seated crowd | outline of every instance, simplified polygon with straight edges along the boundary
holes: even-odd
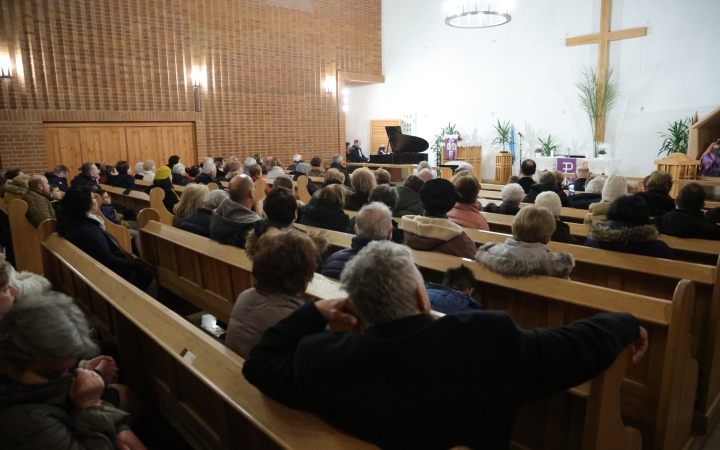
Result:
[[[628,344],[634,347],[634,362],[640,361],[647,346],[647,335],[633,316],[624,313],[602,314],[558,328],[523,331],[507,313],[485,311],[473,270],[487,270],[508,278],[540,275],[571,279],[575,261],[571,252],[552,252],[548,243],[578,244],[568,224],[562,221],[564,207],[587,209],[587,247],[667,259],[675,257],[660,235],[720,240],[720,211],[703,212],[706,192],[698,183],[686,183],[674,201],[669,195],[673,180],[663,171],[650,174],[644,191],[629,195],[628,183],[622,175],[594,176],[579,168],[571,196],[565,193],[563,173],[537,173],[533,160],[522,161],[521,175],[501,189],[502,202],[481,206],[479,174],[464,164],[450,180],[435,177],[429,165],[395,185],[386,170],[348,169],[337,154],[327,167],[318,155],[307,163],[297,154],[286,172],[278,159],[255,154],[251,157],[207,158],[188,169],[176,155],[159,168],[153,160],[136,164],[133,176],[127,160],[111,165],[85,163],[69,184],[65,165],[43,175],[26,175],[18,170],[6,171],[0,191],[6,204],[17,198],[28,202],[28,221],[36,227],[46,219],[57,219],[56,233],[141,290],[150,289],[154,273],[134,254],[123,249],[94,212],[132,231],[133,241],[139,238],[134,212],[114,204],[100,184],[129,189],[163,189],[163,205],[173,216],[172,226],[244,250],[252,262],[253,287],[239,294],[231,313],[224,344],[245,359],[243,375],[263,393],[288,406],[310,411],[342,430],[384,448],[450,448],[459,444],[476,448],[507,448],[520,405],[587,382],[607,368]],[[0,395],[7,399],[0,407],[0,428],[10,443],[34,442],[41,449],[60,438],[78,444],[77,448],[144,448],[129,426],[129,413],[103,396],[115,380],[116,364],[105,356],[80,362],[99,353],[81,313],[67,297],[51,292],[47,279],[16,273],[9,262],[0,265]],[[413,251],[436,252],[458,257],[457,265],[444,272],[441,283],[426,282],[414,262]],[[512,235],[503,242],[477,246],[467,230],[490,231],[486,213],[512,215]],[[306,301],[306,292],[316,273],[339,281],[346,299]],[[352,235],[349,247],[329,254],[329,231]],[[300,202],[295,182],[308,176],[309,203]],[[328,322],[340,322],[363,333],[328,331]],[[266,179],[265,198],[257,202],[256,181]],[[419,387],[431,385],[436,389],[430,396],[417,396]],[[54,339],[68,343],[61,350],[51,345]],[[42,391],[54,393],[65,402],[42,396]],[[37,408],[49,412],[36,421]],[[437,383],[449,377],[462,383]],[[42,432],[50,426],[56,431],[52,436]],[[431,310],[447,315],[435,320]]]

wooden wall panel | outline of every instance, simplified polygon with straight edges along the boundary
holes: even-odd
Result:
[[[127,158],[127,146],[125,140],[125,129],[121,126],[90,126],[82,128],[84,135],[82,153],[82,158],[83,162],[89,162],[114,164],[118,161],[123,160]]]
[[[388,141],[387,133],[385,127],[388,126],[401,126],[402,122],[400,119],[395,120],[370,120],[370,128],[371,143],[365,143],[363,153],[367,156],[371,154],[377,154],[378,148],[382,145],[386,145]]]

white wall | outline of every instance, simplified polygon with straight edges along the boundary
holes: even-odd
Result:
[[[557,136],[562,145],[584,153],[592,144],[589,123],[579,105],[575,85],[584,65],[595,67],[597,63],[597,45],[565,47],[565,38],[598,32],[600,19],[600,0],[516,0],[511,23],[497,28],[468,30],[452,28],[444,24],[444,2],[440,0],[383,0],[383,55],[386,84],[350,88],[349,111],[346,117],[348,142],[359,136],[369,151],[369,121],[373,119],[398,119],[405,114],[418,114],[417,135],[430,141],[449,121],[459,126],[465,139],[482,140],[484,149],[483,178],[494,178],[492,126],[498,119],[511,121],[526,137],[524,149],[526,155],[533,151],[536,137]],[[669,0],[613,0],[612,30],[648,26],[648,36],[610,44],[610,58],[622,96],[608,116],[605,142],[612,144],[612,155],[623,159],[621,174],[642,177],[651,171],[662,140],[657,133],[665,130],[668,122],[691,116],[698,111],[701,118],[720,105],[720,0],[697,0],[680,3]]]

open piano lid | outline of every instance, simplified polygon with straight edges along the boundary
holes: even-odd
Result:
[[[429,148],[429,143],[425,140],[418,137],[402,134],[402,130],[400,126],[385,126],[390,144],[393,153],[417,153],[425,151]]]

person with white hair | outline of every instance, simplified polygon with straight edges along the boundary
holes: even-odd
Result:
[[[456,174],[459,172],[464,171],[468,171],[473,172],[474,170],[473,166],[470,163],[463,161],[458,164],[457,164],[455,172]]]
[[[193,182],[195,183],[207,185],[213,183],[217,185],[219,189],[224,189],[222,185],[216,178],[217,168],[215,162],[205,163],[202,167],[202,171],[196,178]]]
[[[607,213],[613,201],[619,197],[628,194],[628,188],[626,179],[620,175],[612,174],[606,179],[602,188],[602,199],[600,202],[592,203],[589,207],[583,223],[589,225],[599,222],[605,222]]]
[[[419,171],[417,176],[426,182],[431,180],[435,178],[432,172],[428,169],[423,169]]]
[[[185,186],[191,181],[186,175],[186,169],[183,163],[176,163],[172,168],[172,184],[176,185]]]
[[[415,170],[415,174],[417,175],[424,169],[426,169],[432,172],[431,170],[432,168],[431,164],[427,161],[421,161],[417,166]]]
[[[207,193],[202,201],[202,205],[183,219],[178,228],[182,230],[186,231],[206,237],[210,238],[210,224],[213,212],[225,199],[229,198],[227,191],[218,189]]]
[[[243,364],[243,376],[265,394],[283,404],[312,413],[341,430],[382,448],[452,448],[458,446],[482,449],[509,448],[515,418],[522,405],[568,389],[595,377],[609,367],[628,345],[632,345],[634,362],[640,362],[648,346],[647,331],[640,327],[636,318],[626,313],[598,314],[562,327],[524,330],[504,311],[459,312],[434,320],[424,282],[407,247],[387,241],[373,241],[348,262],[341,276],[341,285],[348,298],[307,302],[265,333]],[[329,321],[362,327],[363,333],[326,331]]]
[[[345,176],[344,181],[344,185],[349,188],[351,188],[351,184],[350,175],[348,168],[342,165],[343,157],[337,154],[332,157],[330,168],[339,170]]]
[[[204,157],[200,165],[203,166],[206,164],[211,163],[215,164],[214,163],[215,159],[212,157]]]
[[[143,175],[143,180],[151,182],[154,181],[155,175],[156,166],[153,160],[148,160],[143,163],[144,174]]]
[[[502,203],[498,205],[494,203],[490,203],[483,208],[485,212],[509,215],[516,215],[520,210],[519,206],[526,194],[521,185],[517,183],[510,183],[503,187],[501,193]]]
[[[138,162],[135,166],[135,174],[134,178],[137,180],[143,180],[144,178],[144,163],[142,162]]]
[[[391,211],[384,203],[376,202],[372,202],[362,207],[356,217],[354,228],[356,234],[352,239],[350,248],[344,249],[333,254],[328,258],[322,271],[322,275],[333,278],[339,279],[341,274],[347,263],[351,260],[364,248],[372,241],[383,240],[391,240],[393,232],[393,228]]]
[[[251,157],[248,157],[244,162],[244,170],[243,174],[249,176],[249,169],[253,166],[257,164],[257,160]]]
[[[607,177],[597,176],[589,180],[584,187],[585,191],[579,193],[576,191],[575,195],[569,196],[569,202],[571,208],[588,210],[591,204],[602,201],[602,192],[606,178]]]
[[[298,164],[302,162],[302,158],[300,154],[297,154],[293,155],[293,164],[290,165],[289,164],[288,169],[290,172],[294,172],[296,168],[297,164]]]
[[[130,415],[101,400],[106,380],[88,366],[76,368],[80,359],[96,355],[99,349],[89,336],[89,327],[81,311],[68,296],[58,293],[48,293],[19,300],[0,319],[0,432],[3,448],[23,449],[78,448],[108,450],[119,448],[145,448],[129,428]]]

